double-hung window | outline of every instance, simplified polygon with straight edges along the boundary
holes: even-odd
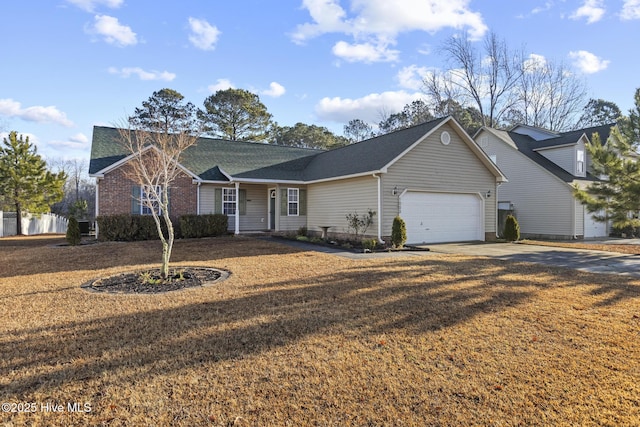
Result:
[[[153,187],[145,185],[142,185],[140,192],[140,215],[152,215],[153,212],[155,212],[159,215],[162,213],[160,203],[162,191],[162,186],[155,186],[155,192]]]
[[[234,216],[236,213],[237,203],[236,194],[236,190],[233,188],[222,188],[222,202],[223,214],[229,216]]]
[[[576,167],[577,173],[582,174],[585,172],[585,165],[584,167],[585,159],[585,154],[584,150],[577,150],[577,160]]]
[[[288,188],[288,216],[299,216],[299,188]]]

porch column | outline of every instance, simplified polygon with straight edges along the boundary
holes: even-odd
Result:
[[[235,182],[235,198],[236,202],[235,217],[235,234],[238,235],[240,230],[240,226],[239,199],[239,182]]]

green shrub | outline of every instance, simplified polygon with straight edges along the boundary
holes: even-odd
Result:
[[[66,240],[70,246],[75,246],[81,243],[81,234],[79,224],[75,217],[71,216],[68,221],[68,225],[66,235]]]
[[[377,240],[375,239],[363,239],[361,243],[362,243],[362,246],[365,251],[373,251],[377,245]]]
[[[228,218],[226,215],[218,214],[209,214],[207,215],[185,215],[181,216],[179,221],[182,237],[187,238],[213,237],[222,235],[227,233],[228,225]]]
[[[308,230],[306,226],[301,226],[297,231],[297,235],[300,236],[307,236],[308,234]]]
[[[393,221],[392,228],[391,241],[394,247],[399,248],[403,247],[407,239],[406,226],[405,222],[400,216],[396,216]]]
[[[142,215],[119,214],[115,215],[100,216],[95,219],[98,225],[98,239],[101,241],[130,241],[159,240],[156,224],[152,216]],[[181,235],[178,221],[172,221],[174,228],[174,236],[178,239]],[[161,217],[161,223],[164,231],[166,234],[166,225]]]
[[[508,215],[505,222],[504,235],[505,240],[510,241],[515,241],[519,240],[520,236],[520,230],[518,222],[514,215]]]

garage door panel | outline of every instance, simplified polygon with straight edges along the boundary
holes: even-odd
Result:
[[[477,195],[469,194],[435,193],[407,192],[401,197],[401,215],[407,225],[407,243],[432,243],[477,240],[483,240],[482,213],[482,203]]]

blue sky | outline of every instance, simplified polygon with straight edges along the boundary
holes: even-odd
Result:
[[[464,31],[480,40],[489,30],[506,39],[509,45],[556,62],[563,61],[587,82],[588,96],[616,102],[625,112],[632,107],[634,89],[640,86],[637,44],[640,39],[640,0],[532,0],[510,1],[482,0],[248,0],[222,1],[187,0],[162,2],[146,0],[34,0],[0,2],[0,53],[0,137],[13,130],[29,136],[47,158],[88,158],[93,125],[117,125],[155,91],[167,87],[178,91],[198,107],[216,90],[234,87],[256,92],[281,126],[291,126],[298,122],[326,126],[339,135],[349,119],[358,118],[377,124],[383,112],[395,112],[421,95],[420,75],[444,67],[442,55],[437,52],[444,39]]]

